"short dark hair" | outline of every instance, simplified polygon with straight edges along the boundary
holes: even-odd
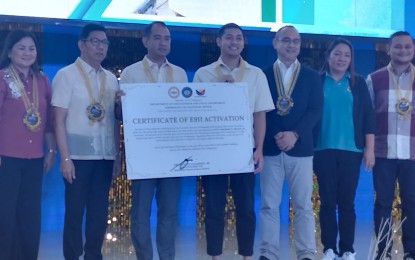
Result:
[[[396,37],[403,36],[409,36],[412,40],[412,37],[408,32],[404,31],[398,31],[394,33],[389,37],[389,44],[391,44],[393,39]]]
[[[237,29],[241,31],[243,36],[244,36],[244,34],[242,28],[238,25],[234,23],[228,23],[224,25],[219,29],[217,37],[220,38],[224,35],[226,29]]]
[[[288,28],[296,30],[298,33],[298,30],[292,25],[286,25],[282,27],[277,30],[274,37],[276,39],[278,39],[279,35],[284,29],[288,29]]]
[[[105,27],[99,24],[91,23],[90,24],[86,24],[81,30],[79,37],[79,40],[84,40],[88,38],[91,32],[96,31],[101,31],[106,33],[106,31]]]
[[[144,37],[148,38],[151,34],[153,26],[157,24],[163,27],[167,28],[167,26],[164,22],[160,21],[155,21],[153,22],[148,25],[147,25],[143,31],[143,37]]]
[[[330,72],[330,68],[327,60],[333,50],[336,46],[340,44],[344,44],[348,46],[350,48],[351,54],[351,59],[348,69],[347,67],[347,71],[349,71],[350,79],[349,84],[350,82],[350,87],[353,87],[355,84],[355,80],[354,59],[354,50],[351,42],[344,38],[340,37],[335,39],[329,44],[329,45],[325,53],[325,61],[321,70],[322,73],[327,72],[331,73]]]
[[[31,32],[19,29],[17,29],[12,31],[7,35],[2,52],[0,56],[0,69],[2,69],[10,65],[11,61],[9,57],[9,53],[12,49],[15,44],[24,38],[28,37],[32,39],[34,43],[36,48],[37,56],[35,61],[32,65],[31,67],[33,71],[33,72],[38,73],[39,71],[39,66],[38,59],[39,55],[39,50],[37,41],[35,37]]]

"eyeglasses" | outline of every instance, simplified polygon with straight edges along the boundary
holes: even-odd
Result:
[[[107,39],[99,40],[101,39],[95,38],[91,38],[89,39],[85,39],[82,41],[89,41],[93,46],[98,47],[100,43],[101,44],[105,46],[105,47],[109,47],[110,43]]]
[[[295,46],[296,46],[300,45],[301,41],[300,39],[283,38],[281,39],[277,39],[277,40],[282,42],[283,44],[288,45],[291,43]]]

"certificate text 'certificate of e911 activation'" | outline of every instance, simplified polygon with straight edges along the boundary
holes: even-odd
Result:
[[[254,167],[252,160],[253,149],[252,116],[250,110],[247,85],[243,83],[141,83],[139,84],[121,84],[121,88],[125,93],[122,100],[126,164],[128,179],[140,179],[204,175],[252,172]]]

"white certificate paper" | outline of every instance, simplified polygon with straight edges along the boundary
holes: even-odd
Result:
[[[252,172],[254,168],[252,157],[253,151],[252,116],[250,112],[247,85],[243,83],[139,83],[135,84],[121,84],[121,88],[125,93],[122,99],[123,120],[127,175],[129,179],[141,179],[237,173]]]

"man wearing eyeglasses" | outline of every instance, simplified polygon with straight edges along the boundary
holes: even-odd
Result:
[[[101,249],[107,225],[108,207],[108,194],[113,174],[113,163],[117,153],[115,139],[116,131],[114,115],[114,106],[115,94],[119,87],[116,77],[110,72],[102,68],[101,64],[107,54],[109,44],[104,27],[96,24],[88,24],[82,28],[78,42],[80,55],[75,62],[59,70],[52,82],[53,93],[52,98],[55,131],[60,157],[60,169],[65,183],[65,213],[63,237],[63,252],[65,259],[77,259],[84,254],[84,259],[102,259]],[[82,226],[84,211],[86,211],[85,232],[85,243],[83,243]]]
[[[294,237],[297,259],[314,259],[316,249],[314,229],[315,223],[311,200],[313,182],[312,175],[313,171],[312,165],[314,145],[313,140],[313,129],[321,117],[323,96],[321,82],[318,73],[300,64],[297,58],[300,52],[301,40],[299,33],[293,26],[285,26],[277,31],[273,40],[273,46],[279,56],[276,62],[264,70],[267,77],[272,97],[277,109],[266,114],[266,133],[264,143],[264,168],[260,175],[261,193],[261,204],[259,224],[261,232],[260,259],[280,259],[280,224],[279,209],[284,178],[287,180],[294,213]]]

